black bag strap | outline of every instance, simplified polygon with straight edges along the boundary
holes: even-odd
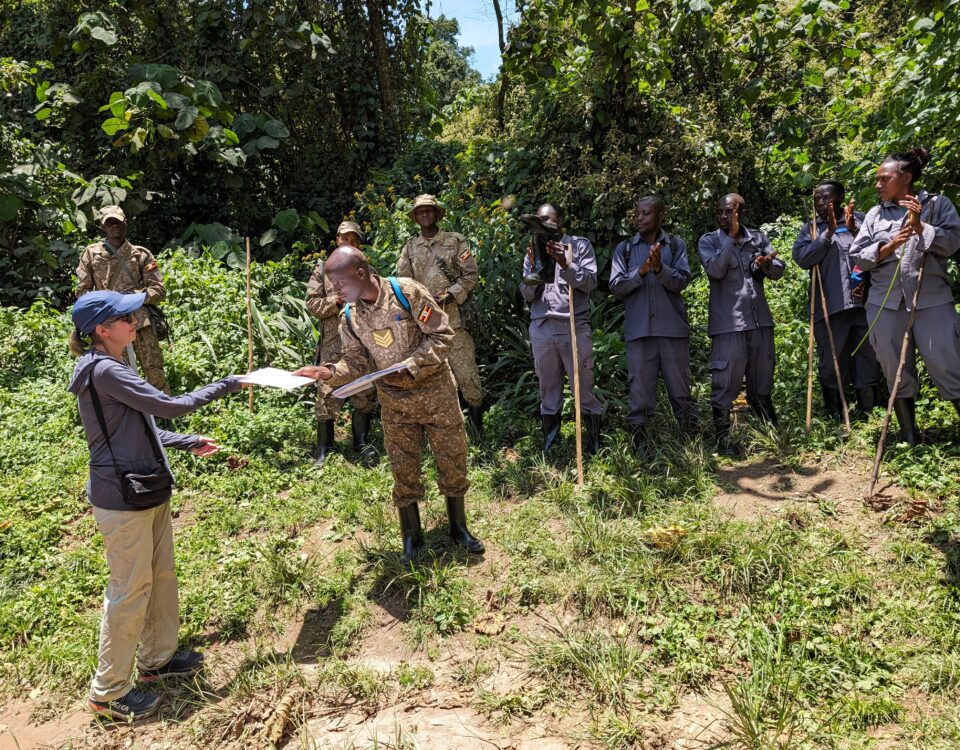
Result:
[[[95,413],[101,430],[110,453],[118,480],[122,482],[122,473],[111,446],[99,397],[93,383],[93,377],[96,367],[95,363],[90,372],[88,384]],[[162,453],[157,443],[155,435],[143,413],[137,411],[141,418],[150,443],[159,464],[165,464]]]

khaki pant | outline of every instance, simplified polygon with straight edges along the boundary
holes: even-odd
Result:
[[[132,687],[131,679],[138,641],[140,645],[138,665],[141,670],[163,667],[173,656],[177,645],[179,621],[177,582],[174,566],[172,527],[169,502],[143,511],[121,511],[93,508],[93,513],[103,537],[109,572],[100,632],[98,666],[91,686],[90,697],[97,702],[109,702],[124,696]]]
[[[157,338],[152,325],[147,325],[138,329],[137,336],[133,343],[134,352],[144,379],[156,388],[170,395],[170,389],[165,374],[163,357],[159,342]]]

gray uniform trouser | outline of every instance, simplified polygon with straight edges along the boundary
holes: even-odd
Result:
[[[899,398],[916,398],[919,388],[916,361],[916,350],[918,349],[925,365],[942,398],[953,401],[960,398],[960,319],[952,302],[918,311],[914,323],[912,340],[897,396]],[[892,389],[899,361],[900,352],[908,321],[909,314],[904,307],[897,310],[883,309],[874,305],[867,305],[868,322],[877,319],[869,337],[888,383],[888,387]]]
[[[572,392],[573,363],[569,321],[557,319],[540,319],[531,322],[529,331],[534,360],[535,371],[539,381],[541,405],[541,414],[551,415],[561,413],[563,402],[564,377],[569,378]],[[588,321],[576,320],[576,331],[580,369],[579,377],[581,411],[586,414],[602,414],[602,405],[593,393],[594,382],[592,344],[592,331]]]
[[[662,376],[675,417],[680,423],[692,419],[695,415],[695,406],[692,402],[690,388],[689,339],[685,337],[665,337],[651,336],[626,341],[626,352],[630,397],[630,411],[626,419],[630,425],[644,425],[655,412],[658,376]]]
[[[772,327],[764,327],[746,331],[741,331],[712,335],[712,347],[710,363],[712,392],[711,405],[729,411],[740,390],[745,375],[748,399],[758,396],[770,396],[773,390],[775,362],[774,333]]]
[[[857,389],[878,386],[882,380],[882,373],[873,348],[869,341],[865,341],[854,355],[853,350],[863,339],[868,329],[865,310],[861,308],[853,308],[832,314],[829,319],[842,381],[844,388],[851,384]],[[827,387],[838,389],[827,329],[822,319],[815,323],[814,334],[818,349],[820,382]]]

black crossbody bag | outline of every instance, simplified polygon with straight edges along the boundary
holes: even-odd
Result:
[[[170,499],[174,482],[173,477],[164,461],[162,452],[156,440],[156,436],[143,414],[137,411],[142,421],[158,465],[151,474],[139,474],[127,471],[121,471],[110,444],[103,413],[96,389],[93,384],[93,371],[91,371],[89,386],[93,405],[98,422],[108,447],[121,488],[124,501],[135,508],[147,508],[157,506]]]

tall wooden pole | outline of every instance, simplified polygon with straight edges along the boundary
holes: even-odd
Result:
[[[849,411],[843,384],[831,326],[829,320],[829,311],[824,292],[821,274],[819,272],[819,266],[814,266],[813,273],[816,280],[820,295],[822,310],[830,348],[835,375],[838,385],[839,396],[842,409],[845,430],[849,433],[850,429]]]
[[[248,345],[248,372],[252,372],[254,365],[254,357],[252,315],[251,278],[251,247],[250,238],[246,237],[246,299],[247,321]],[[250,412],[254,411],[254,396],[253,387],[250,385],[248,407]]]
[[[812,430],[813,373],[814,361],[814,341],[816,285],[814,283],[814,269],[811,269],[810,284],[810,298],[808,344],[808,359],[806,412],[805,429],[808,435]],[[814,200],[810,231],[810,237],[812,241],[817,239],[817,231],[815,202]]]
[[[580,381],[579,372],[580,368],[576,332],[576,325],[574,303],[574,290],[572,284],[568,284],[568,293],[573,373],[573,390],[575,413],[576,445],[576,453],[578,480],[578,485],[583,486],[584,482],[582,439],[582,419],[580,399]],[[568,254],[568,263],[573,263],[573,244],[568,244],[566,249]]]

